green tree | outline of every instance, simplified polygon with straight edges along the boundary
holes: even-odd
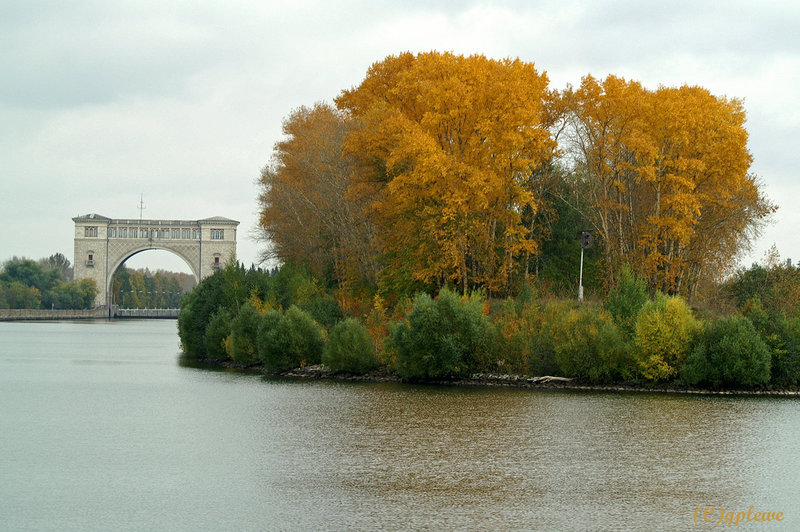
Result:
[[[250,365],[257,363],[259,359],[257,347],[257,338],[262,315],[250,302],[245,302],[241,307],[237,315],[231,320],[230,331],[230,352],[231,358],[239,364]]]
[[[564,375],[593,383],[606,383],[631,378],[633,366],[628,349],[611,317],[607,312],[586,306],[582,306],[567,312],[559,322],[555,324],[553,332],[553,346],[557,363]]]
[[[306,312],[293,305],[283,314],[277,311],[270,311],[264,317],[258,333],[258,351],[266,370],[278,372],[302,366],[320,363],[324,344],[324,340],[321,327]]]
[[[39,264],[32,260],[25,259],[18,262],[13,261],[6,264],[2,273],[0,273],[0,281],[11,282],[15,281],[29,287],[36,288],[42,294],[55,288],[60,282],[60,272],[56,270],[51,270],[45,271]]]
[[[205,350],[208,358],[214,360],[225,360],[230,358],[226,348],[226,344],[231,334],[231,329],[232,315],[226,308],[219,308],[212,316],[206,329],[205,342]]]
[[[681,374],[683,380],[691,385],[705,384],[716,388],[723,387],[751,387],[766,384],[770,378],[771,362],[769,349],[758,334],[750,320],[742,316],[731,316],[706,325],[699,340],[682,369]]]
[[[372,338],[366,328],[356,318],[347,318],[334,326],[323,351],[322,363],[335,372],[344,372],[362,374],[376,367],[378,363]]]
[[[442,288],[436,300],[424,293],[419,293],[415,296],[412,309],[405,323],[395,324],[390,330],[389,347],[396,355],[396,366],[399,374],[406,379],[424,379],[449,377],[466,375],[473,371],[487,371],[492,362],[493,330],[483,311],[483,301],[476,297],[462,299],[446,288]]]
[[[616,286],[611,291],[605,304],[605,308],[609,311],[620,330],[627,338],[633,338],[636,328],[636,323],[639,313],[649,299],[646,282],[634,274],[630,267],[624,266],[618,276]]]
[[[41,292],[36,288],[27,286],[20,282],[16,281],[6,282],[8,281],[0,281],[0,308],[21,309],[35,309],[40,308],[41,302]]]

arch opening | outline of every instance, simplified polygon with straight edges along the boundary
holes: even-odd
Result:
[[[199,283],[199,277],[190,260],[175,250],[167,248],[148,247],[124,254],[113,266],[107,287],[111,305],[124,309],[158,309],[179,308],[181,297]]]

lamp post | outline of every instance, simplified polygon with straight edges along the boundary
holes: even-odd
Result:
[[[581,252],[580,263],[579,278],[578,297],[578,301],[582,302],[584,298],[583,295],[582,274],[583,268],[584,250],[590,248],[592,244],[592,233],[585,231],[581,233]]]

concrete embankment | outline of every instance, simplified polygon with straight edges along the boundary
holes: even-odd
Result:
[[[54,310],[42,309],[0,309],[0,321],[20,321],[47,320],[51,321],[66,320],[97,319],[101,319],[108,318],[108,308],[102,307],[84,310],[72,310],[58,309]]]

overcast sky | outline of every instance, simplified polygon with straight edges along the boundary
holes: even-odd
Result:
[[[703,85],[715,94],[744,99],[754,171],[765,182],[767,195],[781,208],[745,263],[760,259],[774,242],[783,257],[800,258],[800,211],[795,206],[800,190],[796,176],[800,163],[800,2],[708,2],[586,1],[302,1],[72,1],[0,0],[0,262],[16,255],[37,259],[59,251],[73,260],[73,216],[95,212],[112,218],[138,218],[140,193],[144,193],[144,218],[190,219],[223,216],[241,221],[237,254],[247,265],[257,259],[260,244],[248,238],[257,221],[257,179],[281,133],[281,121],[295,108],[336,97],[341,90],[360,84],[369,65],[392,54],[435,50],[500,58],[518,57],[548,74],[553,89],[578,84],[585,74],[603,77],[611,73],[640,81],[646,86]],[[138,255],[135,264],[189,271],[180,260],[151,252]]]

